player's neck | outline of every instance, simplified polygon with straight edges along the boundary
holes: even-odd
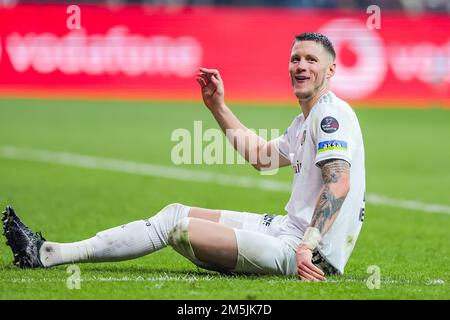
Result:
[[[312,109],[322,96],[328,92],[329,90],[329,86],[324,86],[316,95],[306,100],[299,100],[300,106],[305,119],[308,117]]]

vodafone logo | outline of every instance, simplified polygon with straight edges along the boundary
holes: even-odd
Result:
[[[2,53],[2,49],[1,38],[0,40],[0,64],[1,62]]]
[[[337,56],[336,61],[336,73],[332,82],[332,89],[339,95],[354,99],[366,97],[378,89],[385,79],[387,68],[385,49],[385,45],[380,36],[373,30],[367,29],[366,24],[355,19],[350,19],[346,18],[333,20],[329,23],[323,26],[319,31],[327,36],[332,42],[335,48]],[[351,61],[350,65],[346,64],[342,59],[349,56]]]
[[[47,32],[39,34],[33,32],[23,35],[13,31],[7,38],[5,44],[13,68],[18,72],[23,72],[32,69],[41,74],[48,74],[58,70],[67,75],[81,74],[94,75],[115,75],[120,72],[128,76],[153,75],[169,76],[174,75],[185,78],[191,77],[200,65],[202,54],[202,47],[197,39],[189,36],[170,37],[163,35],[144,36],[139,34],[131,34],[126,26],[115,26],[103,34],[96,34],[88,35],[86,30],[74,30],[62,36]]]

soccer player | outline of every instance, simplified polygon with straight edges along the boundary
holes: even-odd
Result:
[[[330,81],[335,73],[335,51],[327,36],[317,33],[304,33],[295,37],[290,55],[289,72],[294,94],[298,100],[302,111],[293,121],[282,136],[270,141],[265,141],[243,125],[226,105],[224,99],[224,86],[218,70],[201,68],[197,76],[204,102],[237,151],[249,161],[253,157],[252,164],[258,171],[291,165],[293,172],[292,195],[286,207],[287,215],[260,214],[190,207],[180,204],[170,204],[148,219],[136,221],[100,232],[90,239],[69,243],[59,243],[47,241],[39,234],[35,234],[23,224],[11,207],[7,206],[3,219],[5,235],[14,255],[14,264],[23,268],[49,267],[68,263],[114,261],[138,258],[170,245],[179,253],[201,267],[222,272],[291,275],[298,275],[300,279],[308,281],[323,281],[326,275],[342,274],[353,249],[361,228],[364,214],[365,177],[363,140],[357,117],[349,105],[330,91]],[[272,161],[267,162],[267,154]]]

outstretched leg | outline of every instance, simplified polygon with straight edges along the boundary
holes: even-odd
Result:
[[[40,260],[45,267],[68,263],[83,262],[107,262],[127,260],[137,258],[149,254],[165,247],[168,245],[168,237],[171,230],[179,221],[187,217],[189,213],[190,207],[176,203],[168,205],[154,216],[146,220],[140,220],[136,221],[100,232],[90,239],[72,243],[65,243],[45,242],[40,249]]]
[[[126,260],[136,258],[156,251],[168,245],[168,239],[171,229],[181,220],[188,216],[190,207],[179,204],[171,204],[162,209],[159,213],[149,219],[136,221],[100,232],[90,239],[71,243],[61,243],[51,242],[37,236],[27,227],[23,223],[10,207],[6,208],[3,219],[4,227],[4,234],[7,239],[7,243],[13,251],[15,264],[23,268],[48,267],[62,264],[80,262],[101,262]],[[215,219],[213,214],[211,218]]]

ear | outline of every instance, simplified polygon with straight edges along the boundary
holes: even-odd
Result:
[[[326,74],[326,78],[328,79],[334,76],[336,67],[336,63],[334,61],[328,66]]]

